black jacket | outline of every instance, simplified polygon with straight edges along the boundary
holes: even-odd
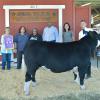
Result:
[[[33,40],[42,41],[42,36],[38,34],[36,35],[31,34],[29,37],[29,40]]]

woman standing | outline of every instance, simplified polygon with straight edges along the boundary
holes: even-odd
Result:
[[[37,28],[33,28],[32,33],[29,37],[30,40],[33,40],[42,41],[42,36],[38,34],[38,32]]]
[[[24,48],[26,44],[26,42],[27,42],[29,38],[29,34],[26,32],[26,28],[23,26],[22,25],[19,29],[19,31],[14,37],[15,46],[17,50],[17,69],[21,69],[22,60],[22,56],[24,52]]]
[[[63,35],[63,42],[72,42],[73,40],[72,32],[71,31],[69,23],[66,22],[63,27],[63,32],[64,30]]]

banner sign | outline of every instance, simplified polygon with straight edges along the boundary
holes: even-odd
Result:
[[[58,11],[56,10],[35,10],[31,11],[23,10],[25,11],[22,10],[20,11],[10,11],[10,19],[15,23],[21,23],[36,22],[49,22],[47,21],[53,22],[57,22],[58,18]]]

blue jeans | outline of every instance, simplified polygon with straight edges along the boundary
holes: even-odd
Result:
[[[11,64],[11,54],[9,53],[2,53],[2,68],[4,71],[5,67],[5,66],[7,62],[7,69],[10,70]]]

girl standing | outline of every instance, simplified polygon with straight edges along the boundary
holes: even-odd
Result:
[[[7,70],[10,70],[11,66],[11,57],[13,46],[13,37],[10,33],[10,28],[8,27],[5,28],[5,32],[1,37],[1,47],[2,61],[2,70],[5,70],[6,62],[7,64]]]
[[[32,33],[29,38],[31,40],[43,41],[42,40],[42,36],[38,34],[38,30],[35,28],[33,28]]]

